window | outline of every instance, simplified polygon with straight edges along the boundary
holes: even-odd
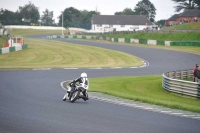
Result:
[[[125,27],[125,25],[121,25],[121,27]]]
[[[98,24],[97,23],[97,27],[102,27],[102,25]]]
[[[113,25],[109,25],[109,27],[113,27]]]

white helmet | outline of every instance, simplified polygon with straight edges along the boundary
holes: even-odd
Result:
[[[85,78],[87,78],[87,74],[85,73],[86,72],[82,73],[80,77]]]

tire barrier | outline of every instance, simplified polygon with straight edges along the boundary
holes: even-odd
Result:
[[[24,44],[22,45],[10,47],[1,48],[0,50],[0,54],[10,53],[11,52],[23,50],[28,48],[28,44]]]
[[[189,78],[193,77],[192,70],[182,70],[180,71],[176,71],[164,73],[162,76],[162,86],[165,90],[176,93],[189,96],[200,98],[200,82],[192,82],[184,80],[180,80],[185,78]]]
[[[74,35],[73,36],[67,35],[54,35],[52,36],[47,36],[48,39],[57,38],[66,38],[83,39],[87,39],[100,40],[104,40],[113,42],[126,43],[132,43],[141,44],[154,45],[171,46],[200,46],[200,42],[186,41],[171,41],[155,40],[142,39],[126,38],[116,38],[112,37],[98,36],[90,36]]]
[[[48,39],[52,39],[54,37],[50,36],[47,36]]]

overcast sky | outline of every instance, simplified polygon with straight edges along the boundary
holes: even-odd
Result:
[[[54,19],[55,19],[57,23],[58,21],[57,17],[60,15],[63,10],[69,7],[73,7],[79,10],[83,10],[85,9],[89,11],[98,9],[97,10],[102,14],[100,15],[114,15],[115,12],[119,11],[123,11],[123,9],[128,8],[134,9],[134,8],[139,1],[142,1],[140,0],[29,0],[37,7],[39,7],[40,15],[42,15],[42,10],[43,12],[46,8],[47,9],[54,12]],[[174,14],[175,14],[175,8],[174,10],[175,3],[171,0],[150,0],[154,5],[157,10],[156,12],[156,16],[155,20],[167,19]],[[24,6],[24,5],[29,3],[29,1],[25,0],[0,0],[0,8],[6,9],[14,12],[17,11],[19,6]]]

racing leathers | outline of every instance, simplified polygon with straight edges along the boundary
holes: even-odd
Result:
[[[67,92],[70,93],[72,89],[73,90],[76,86],[77,81],[79,84],[84,86],[85,87],[85,91],[82,92],[84,97],[81,97],[85,100],[88,100],[88,97],[87,90],[89,86],[89,83],[88,78],[82,77],[80,77],[76,79],[71,82],[70,85],[71,89],[70,87]]]

